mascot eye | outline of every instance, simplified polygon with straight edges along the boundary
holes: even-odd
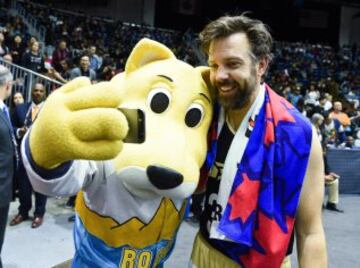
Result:
[[[156,113],[163,113],[169,106],[171,98],[171,96],[168,90],[164,88],[154,88],[149,94],[147,102],[152,111]]]
[[[202,105],[195,103],[188,108],[185,118],[185,122],[188,127],[193,128],[199,125],[202,120],[204,116],[204,109]]]

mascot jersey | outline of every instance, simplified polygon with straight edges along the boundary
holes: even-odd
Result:
[[[162,267],[163,262],[167,259],[174,245],[174,239],[183,215],[183,200],[173,200],[160,196],[153,202],[134,196],[125,189],[122,183],[118,183],[118,179],[111,161],[90,161],[78,160],[67,163],[50,172],[38,167],[32,160],[29,150],[27,137],[22,149],[25,156],[23,160],[31,177],[37,179],[44,192],[62,195],[62,191],[67,193],[72,192],[76,193],[82,188],[77,197],[76,206],[76,217],[74,229],[74,236],[76,252],[73,262],[72,267],[115,267]],[[109,215],[107,218],[101,215]]]

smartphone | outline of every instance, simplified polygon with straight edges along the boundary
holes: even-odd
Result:
[[[127,119],[129,127],[129,130],[127,135],[124,140],[124,143],[143,143],[145,140],[145,115],[143,111],[139,109],[119,108],[120,111],[124,114]]]

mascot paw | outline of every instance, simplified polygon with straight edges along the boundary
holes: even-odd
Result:
[[[109,82],[102,82],[97,84],[91,85],[90,80],[84,77],[80,77],[71,81],[50,95],[46,101],[36,121],[33,125],[30,134],[30,149],[34,160],[36,164],[44,168],[50,169],[55,167],[66,161],[77,159],[85,159],[102,160],[114,158],[121,151],[123,144],[123,140],[128,131],[128,124],[124,115],[118,108],[121,98],[121,92],[117,89],[116,84]]]

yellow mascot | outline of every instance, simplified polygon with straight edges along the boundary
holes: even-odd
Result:
[[[127,61],[124,73],[117,75],[110,81],[91,85],[89,80],[83,77],[73,80],[49,96],[35,123],[26,136],[21,149],[24,163],[35,190],[52,196],[67,196],[77,194],[76,213],[74,236],[76,252],[71,267],[142,267],[161,267],[173,248],[175,237],[183,216],[185,200],[197,187],[200,169],[206,157],[207,143],[207,134],[212,116],[213,97],[207,83],[210,70],[204,67],[195,68],[177,59],[169,49],[160,43],[147,39],[142,39],[134,48]],[[136,111],[134,121],[125,111]],[[133,141],[126,142],[130,132],[134,132]]]

